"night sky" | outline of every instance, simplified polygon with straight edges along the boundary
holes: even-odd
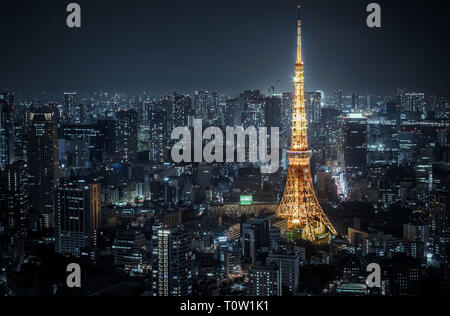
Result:
[[[77,30],[67,28],[65,23],[67,15],[65,9],[70,0],[2,0],[0,12],[0,89],[10,89],[18,93],[55,92],[70,90],[89,92],[98,90],[139,92],[144,90],[154,94],[200,90],[216,90],[233,95],[247,89],[259,89],[266,93],[271,85],[279,80],[276,92],[291,91],[296,40],[296,0],[72,0],[82,6],[82,28]],[[303,38],[307,90],[321,89],[328,93],[339,87],[347,94],[393,94],[398,87],[449,96],[450,50],[449,46],[450,16],[445,0],[388,0],[384,1],[340,0],[303,0],[302,4]],[[371,29],[366,26],[366,5],[376,1],[382,5],[382,29]]]

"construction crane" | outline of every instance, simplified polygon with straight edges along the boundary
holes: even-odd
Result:
[[[271,91],[272,91],[271,97],[272,96],[275,94],[275,89],[277,85],[280,81],[281,80],[277,80],[275,83],[270,86],[269,91],[269,95]]]

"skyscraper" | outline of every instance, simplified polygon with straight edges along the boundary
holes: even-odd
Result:
[[[6,167],[6,198],[7,203],[6,205],[8,229],[9,236],[11,237],[10,241],[14,247],[15,255],[22,255],[24,250],[24,245],[27,229],[27,223],[29,207],[28,195],[26,189],[27,182],[28,178],[27,173],[27,167],[25,162],[14,162],[16,163],[10,164]]]
[[[280,127],[281,123],[281,98],[277,97],[271,97],[265,99],[265,121],[266,125],[268,128],[275,127]]]
[[[401,108],[402,112],[419,112],[425,114],[426,110],[425,105],[425,97],[424,93],[417,93],[414,92],[410,93],[402,93],[401,96]]]
[[[228,99],[226,102],[225,124],[229,126],[242,126],[242,114],[243,110],[241,104],[237,98],[232,98],[234,99]]]
[[[306,109],[307,119],[309,124],[315,124],[320,123],[321,117],[321,93],[319,92],[306,92],[305,96],[306,98],[305,103],[306,101]]]
[[[78,101],[76,92],[65,92],[64,94],[63,115],[63,119],[65,122],[72,123],[76,123],[77,119],[77,115],[79,120],[79,108],[77,104]]]
[[[299,276],[300,260],[297,254],[292,252],[271,252],[267,259],[267,265],[276,265],[280,270],[281,279],[281,283],[292,293],[290,294],[295,294],[297,290],[299,281]]]
[[[339,89],[335,89],[334,94],[334,99],[333,104],[335,109],[340,110],[342,110],[342,91]]]
[[[13,144],[13,114],[14,94],[7,92],[0,94],[0,170],[5,170],[7,164],[11,163],[14,159]]]
[[[128,110],[119,110],[116,115],[117,122],[116,131],[116,145],[121,157],[127,160],[134,160],[135,157],[138,150],[138,115],[135,109],[130,109]]]
[[[59,155],[57,129],[57,124],[54,112],[43,109],[30,113],[29,117],[28,146],[28,163],[30,178],[29,186],[30,192],[30,201],[31,211],[35,214],[41,214],[44,218],[46,227],[53,226],[54,212],[54,196],[55,190],[60,173],[59,168]]]
[[[171,118],[172,126],[172,130],[177,127],[184,127],[188,125],[188,117],[191,111],[192,105],[192,101],[190,96],[188,95],[174,93],[172,101],[172,114]],[[208,103],[206,101],[206,105],[203,104],[203,97],[202,100],[201,107],[206,106],[205,111],[207,119],[207,107]]]
[[[208,116],[208,112],[209,105],[208,107],[209,99],[209,92],[207,91],[195,91],[194,94],[194,109],[195,115],[197,119],[207,120]]]
[[[361,114],[351,113],[345,119],[344,129],[345,147],[345,163],[347,175],[348,178],[358,178],[363,177],[367,169],[367,118]]]
[[[330,234],[337,235],[336,231],[320,206],[314,191],[313,183],[310,170],[310,159],[313,153],[308,149],[307,130],[307,123],[305,101],[304,64],[302,58],[301,35],[300,5],[299,8],[297,50],[297,61],[295,67],[295,79],[294,106],[292,124],[292,136],[291,147],[288,152],[289,160],[289,167],[287,181],[284,195],[277,211],[277,215],[288,220],[288,226],[290,230],[300,230],[302,238],[311,241],[315,241],[326,239]]]
[[[117,125],[115,120],[111,119],[108,119],[104,120],[99,120],[97,123],[98,127],[102,132],[104,136],[104,143],[105,148],[106,160],[110,160],[114,155],[116,152],[117,147],[116,140],[116,131]]]
[[[450,280],[450,194],[442,192],[432,192],[430,195],[430,201],[429,205],[430,209],[430,229],[431,239],[430,246],[434,259],[441,262],[442,266],[446,268],[447,276]]]
[[[169,151],[167,148],[168,144],[167,123],[167,113],[164,109],[160,110],[149,111],[149,161],[154,164],[162,164],[168,159],[168,155]]]
[[[212,98],[210,104],[208,108],[208,120],[209,125],[212,125],[220,123],[218,118],[222,115],[221,110],[219,105],[220,101],[220,97],[218,91],[217,93],[216,91],[212,93]]]
[[[192,263],[191,240],[186,232],[181,228],[167,228],[161,224],[157,223],[153,226],[152,239],[152,287],[154,296],[187,296],[192,294]]]
[[[359,95],[355,94],[352,94],[352,109],[355,110],[359,110],[360,108],[360,100]]]
[[[265,104],[264,95],[258,90],[247,90],[239,95],[239,100],[242,110],[242,122],[245,128],[252,126],[256,127],[265,125]]]
[[[83,251],[94,251],[97,243],[97,237],[100,226],[100,184],[95,183],[91,184],[82,181],[76,182],[62,183],[58,188],[57,194],[56,221],[56,252],[67,255],[80,256]]]

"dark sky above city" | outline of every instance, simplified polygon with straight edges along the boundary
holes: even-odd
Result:
[[[72,0],[82,6],[82,28],[75,30],[66,27],[66,5],[73,1],[53,0],[2,0],[0,6],[0,34],[1,38],[0,59],[0,89],[10,89],[19,93],[108,90],[113,91],[147,91],[153,94],[199,90],[216,90],[234,95],[246,89],[259,89],[266,93],[271,85],[278,81],[276,92],[291,91],[296,40],[296,0]],[[339,87],[347,94],[353,93],[390,94],[400,87],[449,96],[448,74],[450,67],[449,55],[450,15],[445,0],[394,0],[376,1],[348,0],[302,0],[303,38],[307,90],[321,89],[327,93]],[[371,29],[366,26],[366,7],[373,1],[382,5],[382,29]]]

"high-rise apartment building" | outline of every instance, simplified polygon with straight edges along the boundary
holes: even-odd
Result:
[[[430,219],[430,244],[434,259],[438,261],[447,268],[447,275],[450,275],[450,194],[442,192],[432,192],[429,199]]]
[[[126,160],[133,160],[136,156],[138,149],[138,115],[136,110],[132,109],[126,110],[119,110],[116,114],[117,123],[116,130],[116,143],[117,149],[121,157]]]
[[[3,93],[0,93],[0,170],[5,170],[7,164],[11,163],[14,159],[13,142],[13,118],[14,94],[7,92]]]
[[[297,254],[293,252],[271,252],[267,259],[267,265],[275,265],[279,268],[280,272],[282,285],[289,290],[291,294],[295,294],[297,291],[299,282],[299,278],[300,260]]]
[[[352,100],[352,109],[355,110],[360,110],[360,99],[359,95],[356,94],[352,94],[351,98]]]
[[[345,149],[345,162],[347,177],[354,178],[362,177],[367,169],[367,118],[362,115],[363,114],[351,113],[345,119],[344,127]]]
[[[162,224],[157,223],[153,226],[152,239],[152,277],[153,285],[152,287],[154,296],[187,296],[192,294],[192,262],[191,239],[186,231],[180,227],[176,228],[167,228]]]
[[[338,110],[342,110],[342,91],[339,89],[335,89],[334,93],[334,97],[333,104],[334,108]]]
[[[87,183],[82,180],[77,182],[63,182],[59,185],[57,193],[56,214],[56,252],[66,255],[81,256],[84,252],[91,253],[96,248],[98,235],[100,227],[100,184],[94,183]]]
[[[6,192],[4,192],[6,197],[6,203],[7,225],[9,236],[11,237],[9,241],[11,242],[15,251],[15,255],[22,255],[24,251],[24,243],[27,231],[27,221],[29,217],[29,208],[28,193],[26,189],[28,179],[27,170],[27,166],[25,162],[21,161],[6,166]]]
[[[33,111],[29,115],[28,142],[28,164],[30,179],[29,183],[31,212],[44,216],[45,227],[53,227],[55,190],[60,173],[59,166],[59,152],[57,130],[57,123],[54,113],[42,108],[42,110]]]
[[[282,296],[282,281],[281,272],[279,267],[275,265],[271,265],[267,266],[256,266],[251,269],[251,276],[252,280],[251,295],[254,296]]]
[[[64,93],[63,114],[63,121],[69,123],[79,123],[80,119],[79,107],[78,102],[78,97],[76,92],[66,92]]]
[[[149,112],[149,161],[154,164],[162,164],[168,161],[168,157],[169,149],[167,148],[169,144],[168,138],[167,127],[167,112],[164,110],[155,110]]]
[[[188,95],[174,93],[172,99],[172,107],[171,118],[170,122],[172,122],[172,127],[170,132],[177,127],[184,127],[188,125],[188,118],[192,108],[192,101],[190,96]],[[206,112],[207,110],[207,102],[206,104]]]
[[[209,92],[207,91],[195,91],[194,94],[194,110],[195,116],[197,119],[201,119],[205,121],[208,119],[208,115],[209,111],[208,112],[209,106]]]
[[[315,124],[320,123],[321,119],[321,93],[319,92],[306,92],[305,95],[306,109],[307,119],[309,124]]]

